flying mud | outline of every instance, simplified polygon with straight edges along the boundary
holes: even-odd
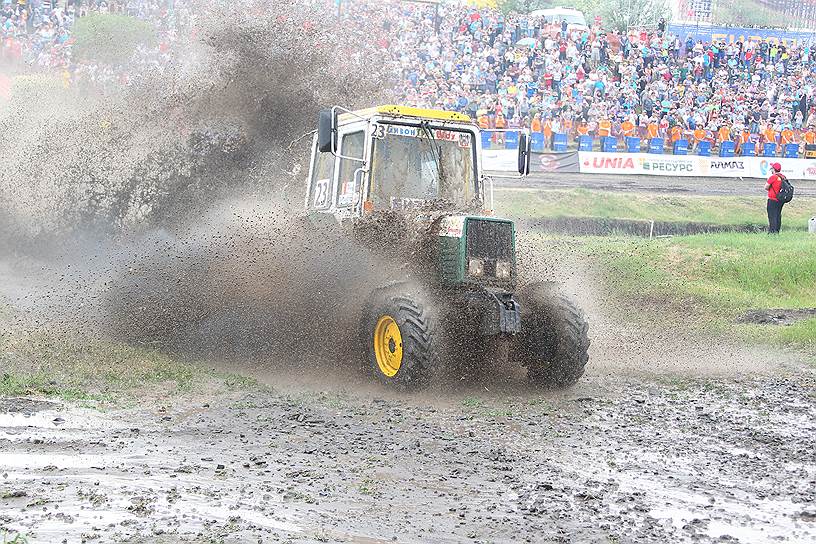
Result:
[[[630,324],[604,293],[601,278],[562,240],[555,251],[540,253],[533,232],[520,236],[525,278],[561,281],[588,312],[593,342],[586,376],[567,392],[546,392],[528,386],[520,368],[495,368],[491,378],[475,383],[454,380],[417,395],[401,395],[374,385],[357,370],[360,295],[395,273],[392,264],[298,215],[307,141],[321,105],[336,104],[353,107],[388,101],[388,63],[372,45],[379,28],[362,37],[325,18],[316,3],[276,2],[276,13],[210,6],[195,38],[182,45],[165,71],[141,74],[128,87],[73,94],[43,75],[24,78],[0,113],[0,156],[6,169],[0,181],[0,246],[1,342],[19,334],[36,341],[42,333],[144,346],[257,379],[260,385],[234,389],[196,390],[170,397],[152,391],[105,411],[40,397],[0,398],[0,535],[25,535],[29,542],[245,542],[249,541],[566,542],[812,542],[816,535],[816,412],[814,372],[795,357],[688,333],[670,323]],[[2,376],[35,362],[14,355],[4,345]]]

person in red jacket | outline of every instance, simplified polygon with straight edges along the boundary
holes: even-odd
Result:
[[[781,216],[784,203],[778,200],[778,195],[782,187],[781,164],[777,162],[770,165],[772,169],[772,173],[769,177],[765,186],[768,195],[767,206],[767,212],[769,224],[769,234],[779,234],[781,227]]]

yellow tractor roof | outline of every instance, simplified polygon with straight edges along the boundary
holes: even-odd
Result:
[[[394,117],[407,117],[421,119],[452,122],[468,123],[472,122],[471,118],[467,115],[457,112],[392,105],[382,105],[345,114],[340,115],[340,121],[349,121],[355,118],[369,118],[375,115],[382,115]]]

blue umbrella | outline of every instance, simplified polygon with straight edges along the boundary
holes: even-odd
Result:
[[[522,47],[526,46],[531,48],[531,49],[536,47],[537,46],[537,42],[534,38],[528,37],[517,41],[515,45],[518,47]]]

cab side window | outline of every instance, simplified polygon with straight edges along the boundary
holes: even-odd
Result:
[[[313,174],[309,200],[310,206],[316,209],[324,209],[329,207],[331,203],[330,195],[331,195],[335,164],[335,156],[330,153],[323,153],[317,152],[315,155],[315,163],[313,167]]]
[[[365,142],[365,133],[361,131],[345,134],[342,138],[340,148],[340,155],[347,157],[352,157],[362,159],[359,161],[348,159],[340,159],[338,191],[337,202],[337,206],[350,206],[354,204],[355,196],[360,188],[355,185],[355,173],[357,169],[363,166],[362,160],[364,156]],[[357,182],[361,182],[358,178]]]

